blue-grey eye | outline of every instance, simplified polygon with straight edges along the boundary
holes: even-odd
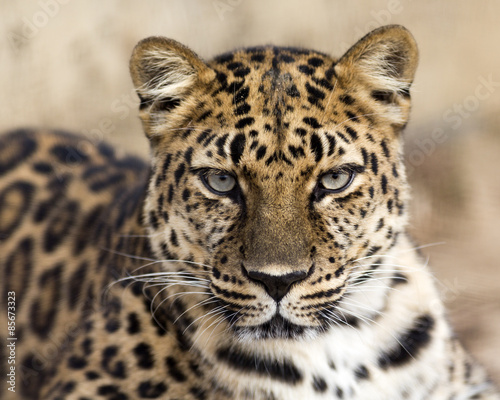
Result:
[[[228,174],[222,173],[209,173],[204,176],[204,181],[207,186],[214,191],[218,193],[223,194],[231,192],[236,186],[236,179],[232,176]]]
[[[345,190],[352,183],[354,176],[354,172],[347,170],[339,170],[324,174],[320,179],[320,184],[323,189],[334,192],[339,192]]]

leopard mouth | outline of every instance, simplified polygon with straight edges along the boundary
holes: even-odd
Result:
[[[243,340],[288,339],[297,340],[311,336],[315,336],[322,330],[321,327],[307,326],[298,325],[293,323],[276,312],[274,316],[266,322],[258,325],[241,327],[233,327],[234,331],[239,338]]]

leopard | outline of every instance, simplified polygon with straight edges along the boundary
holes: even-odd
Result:
[[[338,58],[314,50],[269,45],[237,49],[206,61],[176,40],[153,36],[138,42],[131,55],[130,72],[140,103],[138,113],[151,149],[147,161],[104,142],[58,130],[29,128],[10,131],[0,138],[0,263],[2,295],[2,334],[7,340],[1,348],[2,399],[82,400],[173,399],[198,400],[387,399],[500,399],[498,389],[478,363],[466,352],[453,331],[426,260],[407,231],[410,195],[404,164],[403,131],[409,119],[411,100],[410,91],[418,61],[418,47],[409,30],[396,24],[374,29]]]

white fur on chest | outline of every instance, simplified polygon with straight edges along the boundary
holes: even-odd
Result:
[[[445,372],[442,355],[443,351],[442,345],[436,341],[418,360],[413,360],[402,368],[384,370],[378,366],[378,357],[388,339],[382,336],[381,332],[366,324],[356,330],[350,327],[340,328],[320,339],[307,343],[285,344],[281,349],[282,354],[301,370],[302,380],[296,384],[284,383],[271,379],[267,380],[249,375],[238,377],[238,385],[241,389],[239,398],[256,400],[325,399],[383,400],[404,398],[409,399],[426,399],[425,394],[436,384]],[[367,371],[367,377],[359,373]],[[274,397],[268,397],[271,392]]]

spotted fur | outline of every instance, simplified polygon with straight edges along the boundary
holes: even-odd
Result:
[[[139,42],[131,57],[131,74],[141,102],[140,114],[152,151],[149,165],[106,146],[60,132],[15,131],[0,140],[0,257],[3,302],[10,291],[16,292],[17,376],[16,394],[4,390],[8,399],[253,399],[498,399],[498,392],[453,336],[428,269],[405,230],[409,197],[403,162],[401,133],[409,117],[410,89],[417,63],[417,49],[413,37],[401,26],[387,26],[369,33],[338,60],[316,51],[272,46],[248,48],[221,55],[206,63],[176,41],[155,37]]]

